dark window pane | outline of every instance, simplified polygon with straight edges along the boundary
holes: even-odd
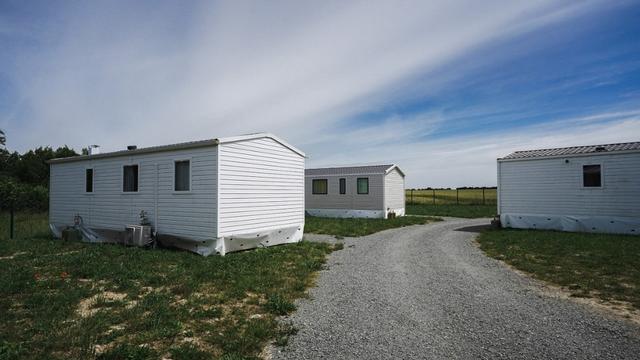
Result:
[[[340,194],[346,194],[346,180],[345,178],[341,178],[340,180],[339,178],[339,188]]]
[[[583,165],[583,187],[601,187],[601,165]]]
[[[124,166],[123,173],[123,192],[138,192],[138,165],[131,165],[129,166]]]
[[[91,193],[89,192],[93,192],[93,169],[86,169],[85,180],[85,191]]]
[[[328,192],[327,179],[316,179],[312,180],[312,194],[327,194]]]
[[[187,161],[179,161],[175,162],[175,188],[174,186],[175,191],[190,191],[190,161],[186,160]]]
[[[368,178],[358,178],[357,181],[357,193],[360,194],[368,194],[369,192],[369,185]]]

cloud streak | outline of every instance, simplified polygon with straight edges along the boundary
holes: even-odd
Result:
[[[452,79],[461,79],[475,65],[446,67],[472,56],[482,49],[598,8],[602,2],[558,3],[554,1],[473,1],[329,2],[282,2],[209,2],[197,3],[136,4],[125,7],[123,3],[70,3],[46,17],[52,19],[36,28],[16,29],[0,26],[7,33],[28,31],[40,44],[16,50],[8,76],[18,99],[10,109],[0,110],[0,126],[7,128],[12,148],[23,149],[42,144],[82,146],[95,142],[112,151],[131,143],[142,146],[261,131],[271,131],[302,147],[311,156],[310,164],[337,162],[407,161],[409,169],[419,175],[413,179],[426,184],[452,182],[461,170],[454,170],[448,178],[444,172],[460,163],[461,139],[432,141],[429,136],[454,123],[442,108],[416,112],[392,111],[362,121],[363,114],[374,114],[401,101],[435,92]],[[476,139],[473,143],[474,152],[495,155],[499,149]],[[491,164],[477,161],[487,167],[473,181],[490,183]],[[442,175],[432,180],[432,172],[421,170],[421,166],[442,167]],[[435,156],[451,160],[423,163],[416,159]],[[637,125],[636,120],[618,123],[619,129]],[[513,134],[505,142],[493,141],[508,147],[519,135]]]

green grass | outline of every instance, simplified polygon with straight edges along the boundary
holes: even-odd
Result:
[[[50,237],[49,222],[47,213],[39,213],[19,212],[14,214],[14,236],[21,238],[31,238],[35,237],[42,238]],[[8,212],[0,212],[0,239],[9,239],[9,231],[10,217]]]
[[[46,214],[19,215],[17,225],[18,239],[10,240],[6,237],[8,220],[7,214],[0,214],[0,312],[2,319],[0,330],[0,359],[81,358],[122,359],[139,359],[167,357],[182,359],[226,358],[231,359],[256,358],[268,341],[283,345],[295,329],[278,321],[277,317],[295,310],[294,300],[305,295],[305,289],[313,283],[314,274],[322,267],[326,257],[334,248],[329,245],[305,242],[229,254],[225,256],[202,257],[186,252],[167,250],[148,250],[111,245],[99,245],[53,240],[47,233]]]
[[[406,190],[406,208],[407,214],[414,215],[445,216],[468,218],[492,217],[497,213],[496,204],[496,200],[497,194],[496,189],[485,189],[484,194],[484,205],[483,202],[483,193],[482,189],[460,189],[457,196],[454,188],[453,190],[435,190],[435,204],[434,201],[434,192],[431,190],[414,190],[411,196],[411,190]]]
[[[483,205],[483,201],[485,205],[495,205],[497,198],[497,191],[494,187],[493,189],[485,189],[484,194],[484,200],[483,199],[483,189],[460,189],[456,195],[456,189],[448,190],[443,189],[435,190],[435,204],[434,203],[434,190],[407,190],[405,192],[407,204],[453,205]]]
[[[630,304],[631,308],[640,309],[640,236],[598,234],[572,233],[536,230],[499,229],[486,231],[477,238],[482,250],[492,257],[502,260],[516,268],[531,274],[536,278],[558,285],[570,291],[573,296],[582,297],[593,297],[610,301],[622,301]]]
[[[424,224],[435,221],[441,221],[441,219],[432,217],[421,217],[407,216],[390,219],[364,218],[328,218],[322,217],[306,216],[305,223],[305,232],[309,233],[333,235],[347,237],[354,237],[367,235],[388,229],[413,225]]]
[[[420,204],[414,205],[406,204],[406,210],[407,214],[414,215],[445,216],[465,218],[470,218],[493,217],[497,213],[496,205],[466,205],[444,204],[437,205],[425,204]]]

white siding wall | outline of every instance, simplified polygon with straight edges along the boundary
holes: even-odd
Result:
[[[158,189],[158,220],[157,229],[160,234],[180,236],[201,240],[216,238],[216,146],[192,149],[63,163],[51,164],[50,222],[59,225],[72,224],[75,213],[80,214],[88,227],[123,230],[125,225],[139,223],[139,214],[142,209],[147,212],[149,220],[155,225],[156,178]],[[173,161],[182,159],[191,159],[191,191],[187,193],[177,193],[173,191],[174,172]],[[122,193],[123,165],[139,164],[139,191],[135,193]],[[88,166],[94,168],[94,193],[85,195],[85,170]]]
[[[358,210],[384,210],[383,197],[383,190],[384,186],[383,179],[383,175],[379,174],[373,175],[329,175],[307,176],[305,180],[305,201],[307,209],[335,209]],[[328,179],[328,194],[312,194],[312,179]],[[369,194],[357,194],[357,178],[369,178]],[[339,178],[346,178],[346,194],[339,194]]]
[[[405,208],[405,193],[404,178],[398,170],[394,168],[394,169],[385,176],[385,209],[396,209]]]
[[[568,163],[562,158],[499,162],[499,190],[500,212],[504,214],[589,215],[631,217],[640,217],[640,157],[640,153],[618,154],[577,157],[567,157]],[[603,188],[582,188],[582,165],[601,164],[603,171]]]
[[[219,237],[261,231],[286,227],[300,226],[304,225],[304,159],[305,158],[270,138],[257,139],[223,144],[219,145],[219,183]]]

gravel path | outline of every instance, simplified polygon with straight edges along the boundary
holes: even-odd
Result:
[[[299,301],[297,310],[289,319],[299,330],[286,347],[272,349],[273,359],[349,359],[502,358],[524,358],[637,359],[640,355],[640,327],[615,319],[581,304],[546,295],[536,283],[511,271],[496,261],[486,257],[473,243],[475,233],[455,229],[486,224],[488,220],[448,219],[440,223],[389,230],[365,237],[345,239],[345,249],[333,253],[328,262],[328,268],[320,273],[316,287],[310,290],[310,299]]]

